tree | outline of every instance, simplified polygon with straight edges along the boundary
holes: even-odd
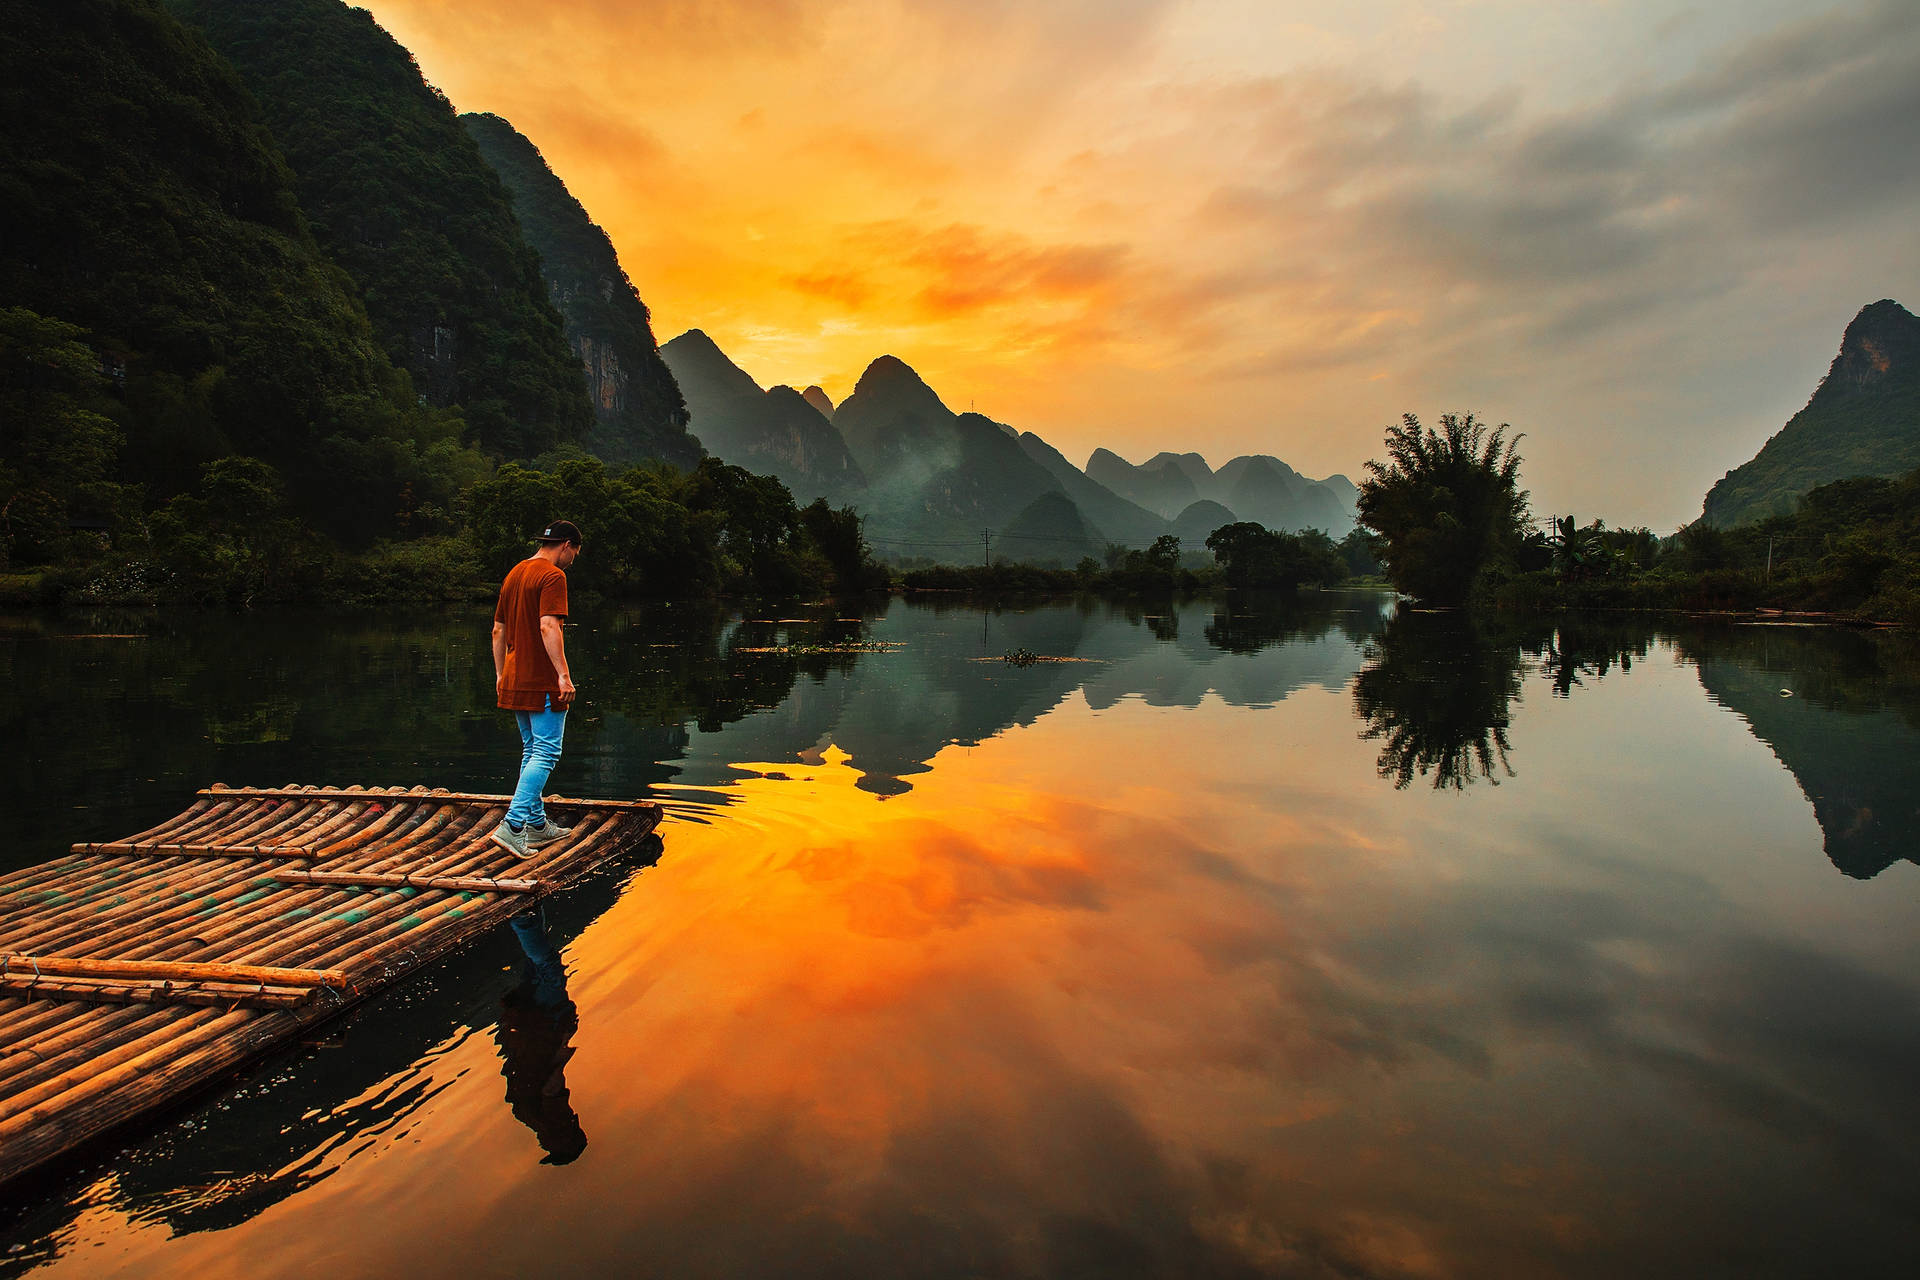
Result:
[[[1387,462],[1369,461],[1357,502],[1360,522],[1379,536],[1379,552],[1393,585],[1425,603],[1451,607],[1466,602],[1482,570],[1495,555],[1520,543],[1528,514],[1527,493],[1518,486],[1519,457],[1505,423],[1490,430],[1472,415],[1442,415],[1439,429],[1423,428],[1413,413],[1386,431]]]
[[[1325,586],[1336,584],[1346,577],[1346,566],[1336,545],[1322,532],[1310,529],[1297,534],[1271,531],[1256,522],[1239,522],[1217,528],[1205,542],[1221,565],[1228,587],[1296,589],[1303,581]]]
[[[1585,528],[1579,527],[1572,515],[1553,519],[1553,533],[1546,538],[1552,567],[1560,578],[1576,580],[1605,575],[1611,556],[1602,538],[1600,523]]]

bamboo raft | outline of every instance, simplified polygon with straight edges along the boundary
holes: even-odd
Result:
[[[74,846],[71,854],[0,878],[0,1186],[224,1076],[509,917],[650,833],[662,817],[657,802],[547,798],[550,816],[573,827],[573,835],[517,860],[489,840],[510,798],[415,788],[230,788],[215,784],[182,814],[127,840]]]

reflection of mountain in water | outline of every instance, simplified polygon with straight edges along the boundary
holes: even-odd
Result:
[[[1234,706],[1269,707],[1305,685],[1342,690],[1360,665],[1360,638],[1375,630],[1392,597],[1355,593],[1304,601],[1166,603],[1137,609],[1092,603],[993,613],[895,603],[868,635],[901,646],[798,683],[789,699],[692,741],[688,754],[712,767],[738,761],[781,763],[831,744],[848,753],[865,790],[885,795],[902,793],[947,745],[976,745],[1011,727],[1029,725],[1078,690],[1097,711],[1134,696],[1154,706],[1196,706],[1209,693]],[[1062,660],[1016,666],[1001,659],[1015,649]]]
[[[1894,653],[1895,638],[1825,628],[1739,627],[1692,634],[1680,642],[1683,653],[1697,664],[1702,685],[1713,699],[1738,714],[1791,772],[1813,806],[1831,862],[1850,877],[1871,878],[1898,860],[1920,863],[1920,684],[1912,675],[1911,653]]]
[[[162,1220],[175,1235],[237,1226],[335,1173],[352,1150],[400,1133],[448,1081],[437,1079],[433,1063],[472,1029],[495,1025],[507,1084],[506,1104],[532,1129],[528,1159],[562,1164],[586,1144],[561,1089],[553,1088],[577,1029],[556,953],[614,904],[628,876],[658,859],[663,844],[652,835],[636,849],[604,865],[579,886],[543,902],[532,936],[552,949],[537,955],[526,939],[529,920],[493,931],[329,1027],[317,1046],[271,1059],[239,1087],[207,1102],[113,1160],[113,1174],[75,1194],[73,1186],[47,1185],[38,1202],[13,1206],[14,1235],[38,1235],[49,1244],[0,1261],[0,1276],[46,1261],[60,1252],[59,1232],[103,1201],[137,1221]]]

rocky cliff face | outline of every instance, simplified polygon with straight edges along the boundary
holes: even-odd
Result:
[[[1920,465],[1920,320],[1893,300],[1882,300],[1863,308],[1847,327],[1838,353],[1811,400],[1748,462],[1728,472],[1705,496],[1702,518],[1724,529],[1792,511],[1802,495],[1816,486],[1857,475],[1896,477]]]
[[[562,317],[566,340],[581,366],[595,419],[586,446],[610,462],[624,465],[655,457],[685,468],[695,465],[704,452],[698,439],[688,434],[689,413],[683,395],[659,353],[647,309],[620,262],[611,241],[548,166],[536,146],[504,119],[490,114],[466,114],[460,122],[506,186],[522,229],[538,254],[549,297]]]

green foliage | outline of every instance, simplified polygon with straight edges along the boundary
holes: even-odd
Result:
[[[162,589],[167,599],[196,604],[242,607],[310,598],[324,573],[326,549],[290,512],[282,479],[273,466],[254,458],[232,457],[207,464],[196,492],[176,496],[152,516],[152,533],[156,559],[169,578]]]
[[[75,539],[110,540],[139,529],[139,489],[114,480],[123,438],[115,422],[100,410],[112,408],[98,356],[81,341],[84,330],[18,307],[0,309],[0,419],[8,428],[0,437],[0,571],[14,565],[45,563],[78,550]]]
[[[874,560],[865,538],[859,513],[849,505],[833,509],[824,498],[818,498],[799,512],[802,531],[824,561],[831,576],[834,589],[843,595],[883,589],[888,585],[888,571]]]
[[[1363,527],[1355,526],[1336,546],[1346,568],[1347,577],[1373,577],[1381,571],[1381,566],[1374,536]]]
[[[439,407],[459,405],[475,440],[501,455],[524,458],[586,434],[591,418],[579,361],[564,340],[561,320],[548,298],[537,257],[522,238],[508,195],[440,93],[425,83],[413,58],[365,12],[334,0],[168,0],[241,71],[293,170],[294,188],[319,242],[359,288],[383,352]]]
[[[832,589],[847,594],[886,586],[885,571],[873,563],[860,530],[860,516],[850,508],[831,509],[821,500],[801,512],[782,483],[709,458],[689,473],[658,464],[613,473],[598,459],[574,456],[544,470],[511,462],[470,491],[466,505],[467,524],[482,573],[494,582],[532,549],[531,534],[551,519],[569,518],[582,528],[587,541],[570,574],[579,588],[613,595],[683,598],[720,593],[781,597]]]
[[[1621,608],[1757,609],[1835,613],[1866,619],[1920,624],[1920,469],[1899,478],[1855,477],[1810,490],[1794,514],[1726,530],[1701,520],[1685,526],[1663,544],[1645,529],[1607,530],[1596,522],[1600,544],[1612,558],[1607,574],[1579,578],[1547,573],[1523,574],[1501,585],[1496,596],[1502,606],[1525,608],[1602,607]]]
[[[1294,534],[1269,530],[1255,522],[1240,522],[1219,527],[1205,541],[1222,567],[1226,585],[1235,588],[1274,588],[1292,591],[1303,583],[1321,586],[1333,586],[1348,576],[1347,566],[1338,547],[1321,531],[1309,530]]]
[[[458,456],[459,420],[419,407],[409,381],[381,353],[350,281],[324,259],[309,233],[283,163],[254,103],[228,65],[153,0],[76,0],[71,4],[22,6],[0,29],[0,104],[9,125],[0,139],[0,295],[44,320],[79,327],[65,341],[87,345],[103,378],[32,406],[21,430],[59,436],[61,416],[78,408],[111,420],[123,442],[114,450],[97,422],[80,435],[102,484],[142,483],[151,500],[163,500],[194,487],[205,463],[237,452],[266,458],[287,475],[291,498],[310,522],[352,542],[390,532],[405,488],[445,505],[484,462]],[[125,511],[123,496],[97,489],[88,502]],[[41,484],[56,501],[74,501]]]
[[[1519,458],[1504,424],[1490,431],[1472,415],[1443,414],[1440,429],[1423,428],[1414,414],[1406,414],[1401,425],[1386,429],[1387,462],[1368,461],[1367,478],[1359,487],[1358,521],[1379,536],[1379,553],[1394,586],[1431,605],[1453,606],[1465,603],[1482,571],[1497,554],[1510,553],[1523,537],[1528,494],[1518,486]]]

